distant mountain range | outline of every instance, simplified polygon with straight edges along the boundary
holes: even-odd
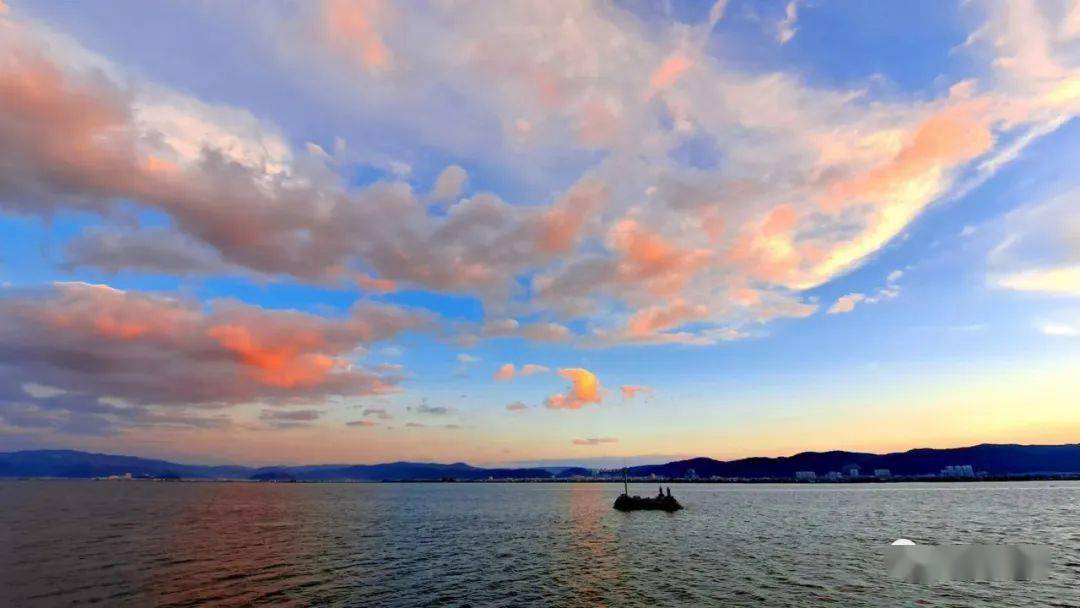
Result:
[[[974,470],[996,475],[1080,473],[1080,444],[1048,445],[983,444],[969,447],[943,449],[915,449],[904,452],[877,454],[840,451],[806,452],[787,457],[770,458],[762,457],[748,458],[724,462],[708,458],[697,458],[656,465],[641,466],[628,468],[631,476],[685,477],[692,468],[697,477],[790,478],[800,471],[812,471],[819,475],[841,470],[852,465],[858,466],[863,473],[872,474],[875,469],[888,469],[892,475],[908,476],[938,473],[948,465],[971,465]]]
[[[476,480],[517,478],[552,479],[597,475],[594,471],[581,467],[555,468],[482,468],[458,462],[450,464],[399,462],[369,465],[330,464],[326,465],[256,467],[191,465],[128,456],[99,454],[70,450],[34,450],[0,453],[0,477],[88,478],[130,474],[137,477],[178,477],[192,479],[248,479],[318,481],[348,480],[357,481]],[[983,444],[969,447],[945,449],[916,449],[904,452],[880,454],[838,451],[802,453],[787,457],[772,458],[760,457],[723,461],[706,458],[696,458],[663,464],[629,467],[630,475],[636,477],[653,475],[669,478],[688,477],[691,471],[698,477],[791,479],[798,471],[813,471],[819,475],[857,465],[865,474],[877,469],[889,469],[893,475],[903,476],[933,474],[950,465],[967,465],[995,476],[1004,475],[1080,473],[1080,444],[1045,445]]]

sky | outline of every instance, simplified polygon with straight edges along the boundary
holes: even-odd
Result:
[[[245,464],[416,461],[494,463],[663,461],[685,456],[729,458],[834,449],[880,452],[989,443],[1080,442],[1080,63],[1080,3],[943,1],[492,2],[340,0],[262,3],[4,0],[0,4],[0,449],[69,448],[201,462]]]

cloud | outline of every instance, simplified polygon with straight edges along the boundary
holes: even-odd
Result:
[[[995,283],[1000,287],[1020,291],[1038,292],[1048,294],[1075,295],[1080,294],[1080,265],[1070,267],[1042,269],[1022,271],[998,277]]]
[[[541,365],[529,363],[530,364],[524,364],[521,368],[521,375],[525,376],[529,376],[542,373],[546,373],[551,370],[547,367]]]
[[[517,412],[526,411],[530,408],[526,404],[520,401],[516,401],[506,405],[506,410],[512,412]]]
[[[838,314],[847,313],[853,311],[857,303],[864,301],[866,296],[860,293],[852,293],[838,298],[836,302],[828,309],[828,314]]]
[[[404,426],[408,428],[440,428],[448,430],[459,430],[464,427],[458,424],[451,423],[435,426],[423,423],[413,422],[407,422]]]
[[[113,274],[125,271],[177,275],[244,274],[245,270],[223,261],[217,251],[196,240],[172,230],[158,228],[130,229],[108,228],[91,228],[67,244],[65,265],[72,268],[90,267]]]
[[[567,392],[552,395],[545,400],[546,407],[553,409],[565,409],[576,410],[591,404],[598,404],[602,401],[601,386],[598,378],[589,370],[582,368],[564,368],[559,370],[557,374],[571,381],[571,386]]]
[[[720,21],[724,18],[727,8],[728,0],[716,0],[710,9],[708,20],[708,25],[710,30]]]
[[[92,407],[101,398],[123,403],[106,413],[118,415],[126,408],[138,411],[145,421],[162,412],[144,408],[173,408],[179,416],[188,407],[218,408],[243,403],[321,403],[332,397],[388,393],[394,390],[398,378],[367,369],[350,359],[350,353],[358,347],[389,339],[407,330],[424,326],[426,316],[384,305],[358,304],[343,318],[330,319],[292,311],[267,310],[229,300],[212,301],[205,307],[186,300],[83,283],[59,283],[46,289],[6,290],[0,294],[0,378],[56,388],[82,400],[80,407]]]
[[[54,387],[29,382],[22,384],[21,388],[26,394],[36,399],[47,399],[68,393],[68,391]]]
[[[480,361],[480,358],[467,353],[459,353],[455,356],[458,362],[464,365],[469,365]]]
[[[260,415],[260,420],[273,421],[302,422],[307,422],[316,420],[324,413],[320,410],[309,409],[301,410],[279,410],[263,409]]]
[[[1027,144],[1067,123],[1080,106],[1068,21],[1036,2],[986,7],[986,21],[958,51],[986,64],[980,79],[954,82],[946,94],[883,97],[862,89],[835,88],[792,72],[734,69],[700,42],[725,12],[719,1],[700,24],[646,23],[618,5],[587,3],[518,3],[501,11],[495,23],[481,5],[434,3],[403,14],[390,2],[330,2],[286,11],[270,6],[236,32],[272,69],[309,93],[314,111],[337,107],[347,130],[364,123],[405,139],[392,147],[444,151],[458,163],[444,169],[433,191],[459,198],[470,162],[513,176],[546,199],[510,201],[482,192],[435,210],[399,168],[380,181],[356,188],[342,142],[329,154],[314,144],[294,149],[279,126],[244,109],[207,103],[146,80],[41,27],[8,19],[0,51],[0,208],[44,217],[65,209],[110,218],[121,203],[167,218],[169,228],[138,226],[128,236],[108,227],[70,244],[69,263],[103,270],[200,274],[235,273],[322,284],[354,280],[371,293],[407,288],[479,297],[491,314],[543,320],[485,337],[512,336],[535,340],[574,339],[569,327],[589,327],[591,344],[705,344],[751,334],[759,323],[814,313],[802,294],[858,266],[897,236],[933,202],[955,195],[1017,157]],[[1032,291],[1071,290],[1069,263],[994,271],[992,283]],[[706,312],[650,334],[633,332],[627,322],[638,311],[673,312]],[[676,154],[690,142],[706,142],[724,162],[702,167]],[[795,34],[799,6],[790,2],[776,34],[782,43]],[[372,134],[357,126],[359,142]]]
[[[798,18],[798,7],[796,0],[790,0],[785,7],[785,16],[777,25],[776,38],[781,45],[785,44],[793,38],[797,31],[796,23]]]
[[[1045,335],[1049,336],[1066,337],[1080,336],[1080,328],[1075,325],[1061,322],[1051,321],[1038,324],[1038,330]]]
[[[346,425],[352,427],[373,427],[378,426],[378,423],[370,420],[363,419],[347,422]]]
[[[1051,296],[1080,296],[1080,216],[1074,211],[1076,192],[1071,191],[1045,201],[1024,206],[1006,215],[1000,222],[1005,232],[1003,240],[989,253],[987,261],[990,283],[1000,288]]]
[[[464,338],[465,343],[474,343],[481,338],[500,338],[519,337],[541,342],[550,342],[555,343],[568,341],[574,335],[566,326],[553,322],[540,322],[523,324],[512,318],[500,318],[486,321],[479,328],[464,326],[459,329],[458,339]]]
[[[386,420],[394,418],[385,408],[365,408],[362,412],[362,417],[375,417],[381,420]]]
[[[420,414],[427,415],[441,416],[451,414],[451,408],[444,406],[431,406],[424,398],[418,406],[409,408],[410,410]]]
[[[512,379],[515,376],[516,372],[515,366],[511,363],[505,363],[498,369],[494,375],[494,379],[498,381],[504,381]]]
[[[668,88],[676,82],[678,78],[692,66],[690,59],[681,53],[676,53],[667,57],[651,75],[649,81],[650,96],[661,90]]]
[[[382,21],[392,18],[393,5],[375,0],[328,0],[320,5],[320,16],[325,26],[324,32],[326,36],[323,40],[327,46],[345,55],[363,70],[370,72],[381,72],[393,68],[394,61],[393,54],[385,42],[380,27]]]
[[[438,176],[433,190],[430,197],[435,200],[448,200],[457,198],[462,192],[465,183],[467,179],[467,174],[465,170],[457,165],[450,165],[443,170]]]
[[[624,399],[631,400],[640,395],[649,395],[653,393],[653,389],[647,386],[633,385],[623,385],[619,388]]]
[[[355,280],[358,286],[365,291],[376,293],[390,293],[397,290],[397,282],[387,279],[376,278],[366,273],[359,273],[355,275]]]
[[[874,304],[898,297],[901,292],[900,280],[905,275],[903,270],[897,269],[892,271],[886,276],[885,285],[872,294],[852,293],[839,297],[836,301],[828,310],[828,314],[839,314],[851,312],[859,303]]]
[[[571,443],[577,446],[595,446],[603,444],[609,444],[618,442],[617,438],[607,437],[594,437],[592,438],[581,438],[573,439]]]

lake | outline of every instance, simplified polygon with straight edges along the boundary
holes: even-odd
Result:
[[[674,514],[655,512],[618,513],[610,507],[622,484],[307,484],[2,481],[0,489],[0,606],[60,606],[96,603],[111,606],[680,606],[902,606],[1080,606],[1080,482],[799,485],[672,484],[672,491],[687,509]],[[922,544],[1029,543],[1050,545],[1054,559],[1051,580],[1025,583],[949,583],[925,587],[887,579],[879,550],[900,536]],[[635,483],[631,493],[652,494],[656,486]]]

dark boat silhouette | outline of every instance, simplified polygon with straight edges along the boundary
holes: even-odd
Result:
[[[613,508],[620,511],[657,510],[668,512],[673,512],[683,509],[682,505],[671,495],[669,486],[666,496],[661,488],[657,496],[653,497],[630,496],[628,490],[628,484],[626,476],[626,471],[624,468],[624,492],[615,500]]]

